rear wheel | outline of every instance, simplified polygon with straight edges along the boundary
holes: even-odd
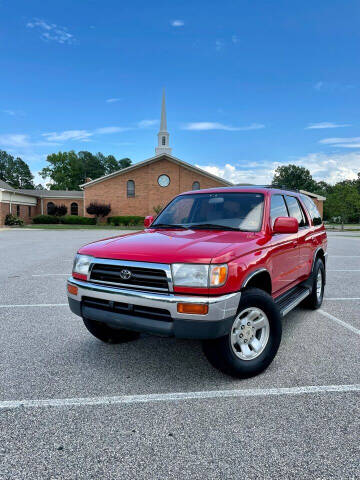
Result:
[[[252,288],[242,293],[239,309],[228,335],[216,339],[204,341],[203,346],[205,355],[212,365],[225,373],[238,378],[245,378],[257,375],[270,364],[275,356],[281,341],[282,327],[279,311],[271,296],[260,289]]]
[[[113,344],[123,343],[131,341],[136,339],[141,335],[137,332],[131,331],[123,329],[119,329],[113,328],[103,323],[88,319],[89,318],[83,318],[83,321],[88,331],[98,339],[106,343]]]
[[[304,306],[313,309],[318,309],[322,305],[324,293],[325,281],[325,269],[323,261],[319,257],[315,263],[313,274],[313,281],[312,288],[310,294],[304,301]]]

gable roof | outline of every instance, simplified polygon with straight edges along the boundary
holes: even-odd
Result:
[[[0,179],[0,189],[8,190],[10,191],[14,191],[14,189],[8,184],[4,181]]]
[[[103,176],[80,185],[81,188],[85,188],[92,185],[123,174],[150,164],[155,162],[161,159],[166,159],[189,170],[200,174],[229,186],[233,185],[232,183],[224,179],[210,173],[200,168],[194,166],[169,154],[160,154],[162,155],[157,155],[141,162],[135,164],[123,169],[119,170],[107,175]]]

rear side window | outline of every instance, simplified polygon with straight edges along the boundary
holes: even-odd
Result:
[[[303,227],[308,225],[308,222],[304,212],[303,211],[298,201],[295,197],[290,196],[286,196],[286,201],[288,208],[290,217],[293,217],[297,219],[299,224],[299,227]]]
[[[309,213],[314,225],[321,225],[322,221],[321,215],[320,214],[315,204],[312,200],[312,199],[305,195],[302,195],[301,198],[305,205]]]
[[[270,211],[271,222],[272,228],[273,226],[276,218],[279,217],[288,217],[288,213],[284,199],[282,195],[276,194],[271,196],[271,213]]]

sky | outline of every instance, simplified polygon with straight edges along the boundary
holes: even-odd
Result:
[[[315,179],[333,182],[355,177],[360,170],[360,2],[356,0],[304,0],[140,1],[86,0],[38,1],[0,0],[0,148],[28,162],[37,182],[43,182],[38,173],[46,164],[46,155],[59,151],[84,150],[131,158],[134,163],[154,155],[159,125],[162,89],[166,89],[168,128],[174,156],[237,183],[269,183],[277,166],[292,163],[308,167]]]

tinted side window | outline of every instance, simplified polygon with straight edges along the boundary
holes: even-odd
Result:
[[[275,194],[277,195],[272,195],[271,200],[271,210],[270,214],[271,218],[271,222],[272,228],[277,217],[288,217],[288,214],[286,206],[284,199],[282,195],[279,195]]]
[[[302,195],[302,200],[304,203],[309,213],[314,225],[319,225],[322,223],[322,219],[320,214],[315,204],[308,196]]]
[[[304,213],[298,201],[295,197],[287,196],[286,197],[286,201],[289,211],[290,216],[295,218],[298,220],[299,226],[299,227],[303,227],[307,225],[308,225],[308,223]]]

